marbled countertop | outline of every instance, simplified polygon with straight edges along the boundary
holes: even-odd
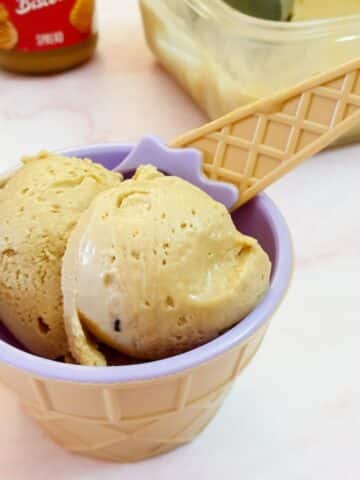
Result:
[[[191,444],[165,456],[134,465],[119,465],[100,462],[68,454],[49,440],[24,413],[11,393],[0,386],[0,478],[6,480],[63,480],[106,480],[131,479],[182,480],[186,478],[264,480],[352,480],[360,478],[360,387],[359,362],[360,317],[359,296],[360,247],[360,147],[356,145],[326,152],[310,160],[268,190],[286,218],[293,234],[296,264],[292,285],[285,301],[275,316],[262,348],[251,365],[240,377],[221,411],[207,429]],[[119,140],[127,142],[136,140],[145,133],[155,133],[167,139],[200,124],[204,117],[154,60],[144,44],[136,2],[132,0],[101,0],[100,23],[101,39],[96,60],[79,69],[62,75],[43,78],[29,78],[0,73],[0,135],[1,143],[0,166],[2,170],[15,165],[22,154],[80,144]]]

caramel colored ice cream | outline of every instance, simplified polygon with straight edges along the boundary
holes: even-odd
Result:
[[[360,14],[360,4],[359,0],[315,0],[295,0],[294,5],[294,13],[291,21],[301,21],[344,16]]]
[[[63,262],[62,282],[65,324],[72,355],[79,363],[89,365],[106,365],[106,360],[95,343],[99,340],[123,353],[139,359],[159,359],[191,349],[212,339],[238,322],[256,306],[268,288],[271,262],[256,240],[237,231],[227,210],[201,190],[180,178],[164,176],[151,166],[140,167],[134,177],[115,188],[99,195],[82,216],[70,237]]]
[[[54,154],[43,153],[38,156],[24,159],[23,166],[5,181],[0,184],[0,319],[19,341],[23,343],[31,352],[50,358],[56,358],[68,352],[67,340],[64,329],[62,298],[60,283],[61,263],[69,235],[83,212],[97,195],[107,189],[117,186],[122,179],[120,175],[109,171],[89,160],[62,157]]]

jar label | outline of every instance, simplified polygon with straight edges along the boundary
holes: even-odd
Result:
[[[14,50],[28,52],[49,50],[77,44],[90,37],[94,32],[95,26],[94,22],[95,0],[0,0],[0,50]]]

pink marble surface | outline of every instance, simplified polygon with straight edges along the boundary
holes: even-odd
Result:
[[[224,407],[214,421],[194,443],[165,456],[134,465],[119,465],[95,461],[68,454],[50,441],[22,411],[13,395],[0,386],[0,480],[100,480],[137,479],[176,480],[204,478],[214,480],[224,476],[230,480],[354,480],[360,478],[359,446],[360,442],[360,377],[358,373],[360,328],[359,313],[360,230],[359,147],[355,146],[329,151],[310,160],[268,190],[285,215],[292,231],[297,259],[293,283],[286,300],[277,313],[263,347],[252,364],[237,382]],[[144,44],[135,0],[99,0],[101,40],[97,60],[82,69],[62,75],[39,79],[26,78],[0,73],[0,123],[1,147],[0,168],[5,169],[16,164],[21,154],[85,143],[114,140],[134,141],[144,133],[156,133],[167,139],[201,123],[204,117],[154,61]]]
[[[97,56],[91,63],[76,70],[53,76],[33,78],[0,73],[0,129],[2,138],[8,139],[2,145],[1,166],[12,165],[24,151],[35,152],[42,148],[48,149],[71,145],[115,140],[134,141],[146,132],[154,132],[167,140],[201,123],[205,118],[187,97],[155,62],[144,41],[137,4],[134,0],[100,0],[99,5],[100,42]]]

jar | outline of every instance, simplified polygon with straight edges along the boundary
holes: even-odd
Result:
[[[146,37],[149,46],[162,64],[208,115],[212,120],[240,106],[288,87],[358,56],[360,49],[360,15],[301,22],[278,22],[250,17],[235,10],[221,0],[141,0],[141,8]],[[344,143],[360,140],[360,123],[337,142]]]
[[[62,71],[72,68],[88,60],[94,53],[97,41],[97,35],[95,23],[95,0],[0,0],[0,67],[15,72],[30,74],[44,74]]]

